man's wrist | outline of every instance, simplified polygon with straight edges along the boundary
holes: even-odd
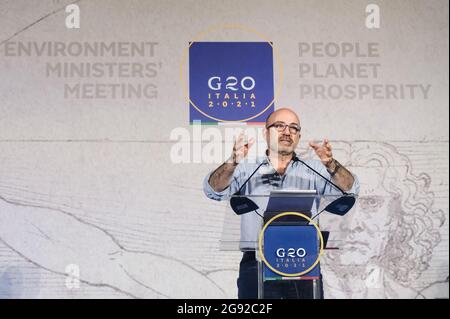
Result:
[[[335,160],[336,159],[332,158],[326,163],[325,164],[326,168],[329,170],[334,170],[335,166]]]
[[[329,161],[329,162],[326,166],[327,171],[328,171],[331,176],[334,176],[339,168],[339,164],[334,158]]]
[[[229,164],[228,165],[233,167],[234,168],[239,164],[233,157],[232,155],[228,160],[225,161],[225,164]]]

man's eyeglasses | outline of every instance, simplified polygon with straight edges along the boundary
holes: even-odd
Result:
[[[278,132],[282,132],[287,128],[285,127],[289,127],[289,132],[294,135],[299,133],[301,129],[301,127],[295,124],[293,124],[289,125],[283,122],[275,122],[268,126],[267,125],[267,129],[269,129],[272,127],[274,127]]]

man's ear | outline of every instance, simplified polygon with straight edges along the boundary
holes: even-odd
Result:
[[[267,143],[268,141],[268,137],[269,131],[265,126],[263,130],[263,135],[266,142]]]

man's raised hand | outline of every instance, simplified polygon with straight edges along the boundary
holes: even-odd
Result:
[[[238,165],[248,154],[248,152],[250,148],[254,143],[254,138],[250,138],[247,143],[245,142],[244,137],[244,133],[242,132],[238,137],[234,144],[231,159],[230,157],[230,162],[234,165]]]
[[[309,142],[309,146],[314,150],[316,154],[324,165],[327,166],[333,161],[332,149],[328,139],[324,139],[322,144],[321,145],[317,143],[311,142]]]

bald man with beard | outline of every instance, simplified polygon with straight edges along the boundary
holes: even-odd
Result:
[[[244,160],[255,141],[251,138],[246,142],[243,133],[238,137],[234,145],[232,154],[227,161],[205,177],[203,186],[206,197],[216,200],[226,200],[236,193],[251,174],[261,165],[261,170],[264,174],[255,174],[240,192],[244,195],[255,194],[269,194],[271,190],[287,189],[308,190],[316,190],[318,195],[338,195],[342,193],[310,169],[309,166],[331,180],[344,191],[355,194],[359,193],[359,183],[357,177],[353,175],[333,157],[332,148],[328,140],[324,139],[322,145],[310,142],[309,146],[314,150],[320,160],[300,160],[294,152],[301,138],[301,128],[299,118],[295,112],[287,108],[281,108],[270,114],[266,120],[264,135],[267,145],[266,155],[252,163]],[[238,283],[238,299],[258,298],[258,286],[257,263],[255,256],[258,234],[262,224],[261,216],[263,212],[252,212],[241,216],[241,227],[240,250],[244,252],[240,265]],[[311,281],[290,281],[270,287],[270,281],[265,288],[265,298],[312,298]]]

